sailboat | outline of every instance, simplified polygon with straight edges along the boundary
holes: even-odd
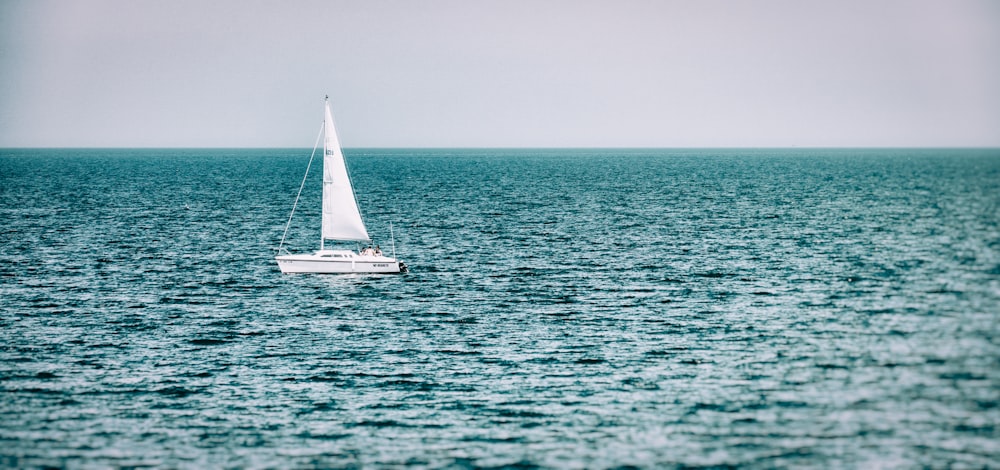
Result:
[[[377,245],[373,246],[358,206],[353,187],[336,131],[327,95],[324,103],[325,111],[322,133],[324,138],[321,233],[320,248],[313,253],[293,254],[284,249],[284,240],[306,181],[304,177],[275,259],[282,273],[321,273],[326,274],[369,273],[398,273],[406,271],[406,265],[395,258],[394,235],[392,239],[392,256],[386,256]],[[359,250],[343,249],[327,249],[324,243],[328,240],[343,242],[355,242]],[[306,177],[312,162],[312,156],[306,170]]]

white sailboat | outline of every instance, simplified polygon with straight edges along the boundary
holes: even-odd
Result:
[[[378,246],[372,247],[372,242],[361,215],[336,131],[327,96],[323,128],[324,141],[321,238],[319,251],[309,254],[291,254],[283,247],[285,235],[280,243],[276,260],[282,273],[322,273],[326,274],[357,273],[398,273],[406,271],[406,265],[395,258],[393,238],[393,257],[384,255]],[[365,248],[357,251],[346,249],[327,249],[324,244],[328,240],[356,243],[359,247],[364,244]],[[302,189],[301,185],[285,231],[286,236]],[[307,165],[306,176],[309,170]]]

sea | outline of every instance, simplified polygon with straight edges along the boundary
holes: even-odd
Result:
[[[375,243],[411,268],[401,275],[281,275],[274,258],[280,243],[295,254],[319,248],[320,172],[308,149],[3,149],[0,159],[0,468],[89,468],[1000,468],[1000,149],[807,149],[346,149],[358,203]],[[295,217],[287,221],[301,184]]]

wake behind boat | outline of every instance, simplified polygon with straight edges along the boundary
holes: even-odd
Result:
[[[377,245],[373,246],[360,212],[334,124],[327,96],[325,103],[325,112],[323,126],[324,146],[321,237],[319,250],[310,254],[292,254],[283,248],[285,238],[306,179],[304,178],[280,243],[276,260],[282,273],[321,273],[325,274],[358,273],[398,273],[406,271],[406,265],[395,258],[393,237],[393,257],[386,256]],[[365,244],[366,248],[355,251],[344,249],[326,249],[325,240]],[[313,158],[305,171],[307,176]]]

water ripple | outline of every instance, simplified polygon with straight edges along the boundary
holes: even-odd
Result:
[[[19,467],[629,467],[1000,467],[1000,320],[1000,156],[993,151],[892,150],[348,151],[362,209],[384,249],[392,220],[397,250],[414,271],[402,276],[281,276],[271,258],[308,154],[294,150],[25,150],[0,154],[0,299],[0,466]],[[293,252],[316,248],[318,184],[312,184],[289,235]]]

